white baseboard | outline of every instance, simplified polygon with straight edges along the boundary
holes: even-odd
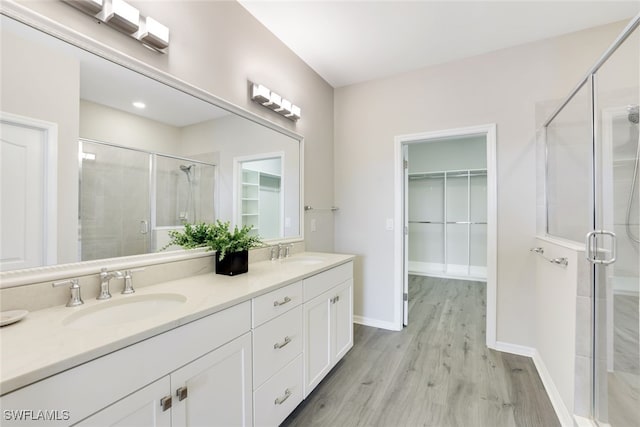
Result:
[[[562,426],[567,427],[573,427],[576,425],[576,421],[573,415],[566,406],[557,388],[540,355],[537,350],[534,350],[533,361],[554,409]]]
[[[598,424],[594,422],[594,420],[587,418],[575,415],[574,414],[575,424],[578,427],[605,427],[609,425],[607,424]]]
[[[495,345],[494,349],[503,352],[529,357],[531,357],[556,414],[560,422],[563,427],[573,427],[577,424],[573,416],[564,403],[561,396],[538,351],[534,348],[520,345],[497,341]]]
[[[368,318],[361,316],[353,315],[353,322],[361,325],[379,328],[389,330],[398,331],[402,329],[398,329],[396,323],[383,321],[376,319]]]
[[[533,358],[533,357],[536,352],[535,348],[514,344],[500,341],[496,341],[494,349],[498,351],[529,357]]]

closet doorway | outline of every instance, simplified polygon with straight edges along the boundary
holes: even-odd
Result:
[[[411,297],[408,285],[410,275],[426,276],[487,282],[487,345],[493,344],[495,340],[496,197],[495,154],[495,125],[482,126],[395,137],[398,166],[396,193],[397,221],[403,225],[396,234],[396,253],[400,260],[396,264],[398,311],[401,315],[399,326],[408,325],[408,304]]]

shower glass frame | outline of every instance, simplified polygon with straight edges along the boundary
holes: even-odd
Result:
[[[543,125],[544,134],[545,178],[544,186],[545,220],[544,229],[546,234],[556,238],[550,231],[549,189],[550,185],[549,142],[549,127],[571,102],[579,91],[586,87],[591,93],[590,101],[591,113],[591,137],[583,143],[592,149],[590,191],[593,200],[588,208],[592,221],[593,229],[597,234],[607,226],[613,228],[612,222],[606,219],[606,211],[614,209],[604,203],[612,204],[613,196],[609,198],[603,182],[610,166],[604,163],[612,160],[614,156],[606,156],[603,149],[604,142],[601,133],[601,115],[605,111],[599,104],[598,79],[600,70],[618,50],[633,34],[637,39],[640,23],[640,14],[627,25],[623,31],[574,89],[566,99],[553,113]],[[612,286],[609,282],[613,267],[608,267],[606,258],[615,252],[616,241],[599,235],[593,244],[596,261],[589,266],[592,299],[591,310],[591,339],[592,359],[590,387],[591,405],[591,416],[598,425],[611,422],[608,411],[611,404],[609,394],[609,373],[615,372],[607,364],[612,362],[607,355],[609,349],[605,349],[614,338],[607,338],[605,328],[613,329],[612,321],[614,312],[612,299],[614,294],[607,295],[607,290]],[[640,97],[640,92],[636,89],[633,104],[637,105]],[[634,61],[638,64],[640,57],[636,57]],[[568,240],[561,235],[562,240]]]

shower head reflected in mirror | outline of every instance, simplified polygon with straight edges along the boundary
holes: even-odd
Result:
[[[638,124],[640,120],[639,114],[640,110],[639,106],[637,105],[628,105],[627,108],[628,115],[628,119],[631,123]]]
[[[181,165],[179,166],[181,171],[183,171],[187,176],[189,183],[191,182],[191,172],[193,167],[194,169],[196,165],[195,164],[191,164],[189,165]]]

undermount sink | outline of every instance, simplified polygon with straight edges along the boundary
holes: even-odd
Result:
[[[306,265],[310,265],[322,263],[326,261],[326,259],[322,257],[318,256],[306,256],[293,256],[289,258],[286,258],[282,261],[285,263],[294,263]]]
[[[116,325],[141,320],[165,313],[166,311],[179,306],[186,302],[187,298],[180,294],[168,293],[126,296],[105,302],[83,309],[68,316],[62,322],[64,326],[79,328],[89,328],[110,325]]]

